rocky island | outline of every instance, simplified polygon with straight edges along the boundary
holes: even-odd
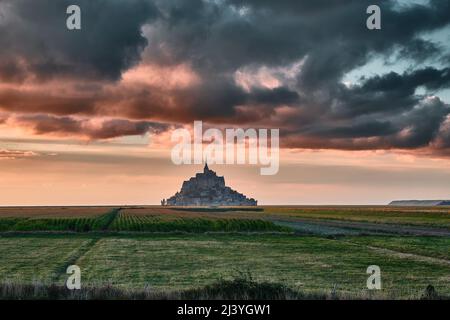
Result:
[[[223,176],[217,176],[216,172],[209,169],[206,163],[202,173],[197,173],[196,176],[191,178],[183,183],[181,190],[171,197],[166,200],[164,198],[161,202],[162,205],[181,206],[256,206],[257,202],[254,198],[249,198],[225,185],[225,181]]]

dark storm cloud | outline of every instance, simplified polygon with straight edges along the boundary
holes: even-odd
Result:
[[[351,5],[331,13],[325,24],[317,27],[321,34],[327,33],[321,42],[316,43],[301,75],[300,79],[305,86],[311,87],[312,85],[319,86],[324,83],[328,86],[334,85],[329,81],[338,82],[343,75],[356,67],[363,65],[374,55],[381,55],[390,54],[395,49],[399,47],[410,52],[417,50],[417,37],[423,32],[439,28],[448,24],[450,19],[446,13],[450,8],[450,2],[446,0],[431,1],[430,7],[416,5],[400,11],[395,8],[396,1],[376,1],[382,9],[382,32],[373,32],[361,27],[365,22],[366,16],[360,14],[368,5],[368,1],[353,1]]]
[[[422,87],[431,91],[441,89],[450,88],[450,68],[438,69],[427,67],[428,68],[419,69],[401,74],[394,72],[366,79],[362,79],[362,84],[350,88],[340,85],[339,89],[333,97],[336,101],[334,112],[337,116],[350,118],[374,113],[381,117],[384,112],[386,115],[394,113],[407,111],[417,105],[423,97],[415,94],[416,89]]]
[[[151,34],[153,41],[165,46],[151,45],[148,50],[153,57],[181,61],[190,60],[201,70],[232,71],[249,64],[282,65],[310,56],[301,75],[306,84],[334,80],[345,72],[365,63],[370,52],[384,53],[399,45],[412,49],[417,47],[417,36],[423,31],[432,30],[446,25],[450,20],[447,13],[450,9],[448,0],[432,1],[431,6],[414,6],[398,12],[394,7],[395,1],[376,1],[383,9],[383,32],[371,32],[365,27],[367,6],[374,1],[300,1],[296,0],[270,1],[233,0],[225,1],[192,1],[174,0],[172,1],[158,1],[164,16],[155,27],[155,32]]]
[[[320,127],[312,128],[309,133],[311,135],[318,136],[324,138],[360,138],[378,136],[383,136],[392,134],[397,132],[397,128],[389,121],[383,121],[374,120],[370,121],[366,121],[347,126],[324,126]]]
[[[364,91],[372,91],[370,92],[378,91],[382,92],[391,91],[399,91],[397,90],[405,91],[404,94],[409,95],[413,93],[415,88],[420,86],[424,86],[428,89],[435,90],[450,87],[450,68],[445,68],[440,70],[430,67],[422,69],[400,75],[394,72],[391,72],[382,76],[376,76],[365,81],[361,89]]]
[[[47,92],[26,92],[15,89],[5,89],[0,91],[0,109],[10,112],[25,113],[41,113],[45,112],[58,115],[73,114],[93,114],[98,95],[94,95],[89,97],[79,96],[73,96],[61,94],[57,95],[51,94]]]
[[[344,87],[340,81],[346,73],[369,62],[374,56],[387,57],[399,49],[398,59],[407,57],[416,61],[421,61],[446,54],[444,49],[433,43],[420,38],[421,33],[445,27],[450,21],[450,2],[446,0],[433,1],[428,5],[413,5],[403,8],[395,7],[395,1],[376,1],[382,8],[383,30],[374,32],[365,28],[366,9],[372,1],[273,1],[230,0],[222,2],[192,1],[160,1],[162,17],[150,34],[155,44],[148,47],[146,53],[148,58],[161,63],[177,63],[181,61],[189,61],[208,83],[213,79],[220,79],[227,98],[223,99],[220,90],[206,90],[198,96],[200,104],[190,111],[199,118],[220,114],[227,116],[240,115],[232,110],[243,101],[250,103],[271,104],[274,109],[281,105],[288,105],[302,109],[301,115],[310,118],[310,126],[328,126],[328,132],[345,132],[348,138],[364,136],[391,133],[399,128],[392,127],[385,117],[412,109],[422,98],[415,95],[416,88],[423,86],[431,91],[448,86],[448,70],[431,68],[415,70],[403,75],[392,73],[371,79],[365,79],[362,87],[351,90]],[[256,87],[244,99],[238,89],[232,90],[234,72],[246,66],[267,66],[276,67],[285,66],[304,59],[293,93],[279,100],[266,89],[263,95]],[[332,123],[339,116],[351,124],[358,124],[351,129],[343,129],[339,123]],[[375,123],[353,118],[372,113],[378,114]],[[300,126],[304,119],[291,118],[285,124]],[[278,92],[291,93],[291,89],[281,87]],[[257,97],[264,97],[265,102],[258,101]],[[236,101],[230,97],[241,95]],[[255,112],[255,120],[260,119]]]
[[[439,145],[433,146],[439,149],[447,148],[448,133],[442,128],[446,118],[450,113],[450,105],[443,103],[438,97],[432,97],[421,101],[411,110],[388,117],[382,122],[377,119],[381,117],[372,115],[356,118],[350,121],[346,119],[329,123],[317,123],[309,124],[299,131],[284,132],[285,138],[281,140],[285,147],[296,147],[332,149],[334,148],[350,150],[379,149],[390,149],[394,148],[411,149],[426,147],[435,141],[440,141]]]
[[[25,80],[27,76],[26,71],[16,60],[10,58],[6,58],[4,56],[0,62],[0,81],[9,82],[21,82]]]
[[[133,120],[134,126],[139,120],[190,123],[195,119],[215,123],[281,127],[283,146],[297,147],[354,149],[448,147],[448,102],[433,96],[450,85],[449,51],[447,47],[423,36],[450,26],[450,0],[435,0],[423,5],[413,4],[402,6],[396,1],[340,0],[189,0],[76,1],[24,0],[4,0],[3,16],[7,11],[7,19],[0,24],[0,45],[9,49],[0,52],[0,79],[5,82],[21,82],[33,75],[40,80],[62,77],[79,80],[74,89],[76,93],[68,97],[0,89],[0,108],[8,112],[59,115],[58,125],[49,125],[48,120],[38,120],[54,131],[77,131],[78,123],[72,115],[115,116]],[[124,72],[137,63],[170,68],[181,64],[189,66],[200,80],[199,84],[178,88],[144,87],[138,86],[104,90],[104,83],[117,81]],[[345,74],[369,64],[373,59],[379,59],[393,65],[401,62],[407,66],[403,72],[388,72],[373,76],[374,69],[356,83],[343,85]],[[69,33],[65,28],[65,8],[69,3],[81,5],[83,14],[83,31]],[[382,9],[382,30],[371,31],[366,28],[366,7],[377,3]],[[142,132],[141,127],[135,126],[129,132]],[[121,123],[110,123],[117,128]]]
[[[283,87],[280,87],[272,89],[267,89],[263,90],[261,89],[254,90],[250,100],[256,103],[275,105],[286,104],[293,104],[299,101],[299,94],[296,92]]]
[[[450,112],[450,106],[442,103],[437,97],[421,104],[403,117],[400,118],[399,123],[400,127],[406,130],[406,135],[398,137],[392,142],[396,147],[405,148],[409,148],[424,147],[434,140],[440,129],[440,127],[446,117]]]
[[[414,39],[406,46],[401,48],[399,52],[399,57],[412,59],[420,63],[424,62],[427,60],[431,60],[434,58],[438,57],[442,49],[442,48],[433,42],[421,39]]]
[[[0,5],[0,10],[2,14],[0,24],[0,57],[3,63],[0,64],[0,79],[19,81],[30,75],[42,80],[58,76],[116,79],[120,77],[121,73],[139,60],[141,51],[147,44],[147,39],[141,35],[141,28],[143,24],[157,17],[157,10],[151,2],[144,0],[111,1],[107,0],[1,0]],[[66,28],[66,10],[69,5],[79,5],[82,9],[82,30],[70,31]]]
[[[79,136],[86,137],[90,139],[109,139],[123,136],[138,135],[142,135],[148,133],[159,134],[169,129],[170,125],[153,122],[143,121],[132,121],[120,119],[111,119],[100,121],[97,123],[92,123],[87,119],[82,119],[71,117],[58,117],[46,115],[26,115],[14,118],[14,122],[18,124],[24,125],[37,134],[53,134],[67,136]]]

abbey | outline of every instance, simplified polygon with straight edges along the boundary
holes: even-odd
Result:
[[[206,163],[203,172],[204,173],[197,173],[195,177],[190,178],[190,180],[184,181],[181,190],[171,197],[162,201],[162,204],[177,206],[256,206],[257,202],[254,198],[249,198],[225,185],[225,181],[223,176],[217,176],[216,172],[209,169]]]

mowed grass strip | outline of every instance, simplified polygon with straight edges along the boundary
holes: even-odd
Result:
[[[66,263],[78,248],[88,243],[89,239],[72,237],[74,238],[31,237],[0,237],[0,281],[15,281],[23,283],[28,283],[34,281],[49,283],[57,276],[56,271],[66,264]]]
[[[388,249],[400,252],[420,255],[435,258],[448,260],[450,263],[450,238],[442,237],[416,237],[406,236],[402,237],[386,236],[369,236],[365,237],[345,237],[344,240],[357,244]]]
[[[77,261],[84,270],[83,277],[88,283],[99,284],[108,283],[127,288],[149,288],[174,290],[200,287],[213,283],[221,278],[232,278],[236,273],[249,271],[256,281],[265,281],[281,283],[305,292],[331,290],[359,294],[365,291],[367,277],[366,270],[369,265],[379,265],[382,271],[383,294],[397,298],[418,297],[427,285],[431,284],[442,294],[450,294],[450,267],[381,253],[367,248],[336,240],[313,237],[255,235],[251,236],[225,235],[217,236],[194,235],[190,236],[160,236],[136,238],[103,238],[85,255]]]

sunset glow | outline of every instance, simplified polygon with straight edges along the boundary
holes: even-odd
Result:
[[[256,165],[210,165],[220,174],[226,176],[229,184],[267,204],[385,204],[396,198],[442,199],[450,197],[450,120],[449,15],[433,15],[443,9],[434,3],[405,5],[395,1],[382,1],[386,24],[382,36],[357,26],[366,20],[354,18],[356,9],[365,12],[365,1],[355,2],[344,12],[335,1],[325,11],[315,12],[314,6],[299,5],[299,10],[289,10],[284,5],[274,6],[264,1],[241,5],[239,1],[195,1],[189,5],[182,1],[120,1],[108,3],[95,13],[86,9],[83,30],[71,32],[65,28],[64,0],[53,10],[43,10],[39,2],[0,1],[0,205],[129,204],[155,204],[175,191],[181,182],[200,169],[201,165],[174,165],[170,157],[172,132],[178,128],[192,129],[194,121],[202,121],[210,128],[280,128],[280,171],[272,177],[261,176]],[[400,21],[417,18],[417,12],[426,12],[417,23],[403,27]],[[110,20],[114,20],[115,33],[108,32]],[[313,12],[324,19],[305,19]],[[59,5],[64,13],[57,15]]]

